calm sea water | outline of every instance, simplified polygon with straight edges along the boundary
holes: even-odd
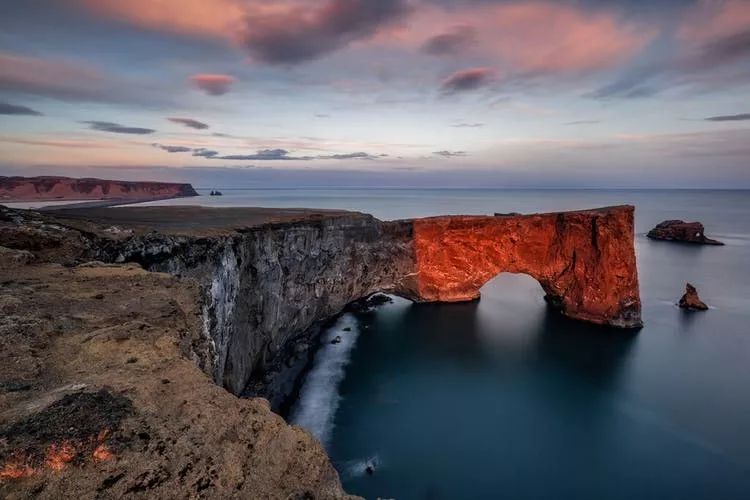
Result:
[[[427,499],[750,499],[750,191],[548,191],[447,190],[224,190],[225,197],[200,199],[205,204],[342,208],[364,211],[385,219],[456,213],[530,212],[576,209],[627,203],[636,205],[636,242],[645,327],[635,335],[569,321],[546,309],[539,284],[527,276],[502,274],[486,285],[478,303],[416,305],[400,299],[369,314],[343,317],[324,337],[343,336],[341,344],[324,343],[291,417],[323,440],[349,492],[370,498]],[[701,247],[650,241],[643,234],[655,224],[671,217],[704,222],[708,235],[725,241],[725,247]],[[712,309],[704,313],[687,313],[674,306],[689,280]],[[374,475],[363,472],[367,463],[375,465]],[[192,198],[168,203],[196,203]]]

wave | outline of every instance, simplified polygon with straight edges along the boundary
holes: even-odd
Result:
[[[355,317],[348,313],[341,316],[333,326],[325,331],[321,339],[321,346],[315,355],[312,369],[307,375],[300,391],[300,395],[292,410],[290,420],[292,424],[302,427],[314,436],[327,448],[334,426],[334,418],[340,402],[339,387],[345,376],[345,368],[348,364],[359,333]],[[332,343],[339,337],[341,342]]]

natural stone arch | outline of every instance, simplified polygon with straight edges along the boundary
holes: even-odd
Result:
[[[414,263],[415,269],[401,293],[417,301],[430,302],[435,301],[452,302],[479,299],[479,289],[490,279],[503,272],[527,274],[537,280],[545,291],[547,300],[569,317],[599,324],[629,328],[641,327],[641,309],[634,246],[634,209],[631,205],[590,210],[547,214],[482,216],[453,216],[418,219],[413,220]]]

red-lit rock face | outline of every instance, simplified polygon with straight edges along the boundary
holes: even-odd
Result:
[[[418,301],[464,301],[477,299],[484,284],[501,272],[524,273],[537,279],[547,294],[547,299],[569,317],[595,323],[628,328],[641,327],[640,303],[634,245],[634,207],[622,206],[593,210],[546,214],[499,216],[454,216],[417,219],[413,221],[415,264],[414,280],[407,295]]]

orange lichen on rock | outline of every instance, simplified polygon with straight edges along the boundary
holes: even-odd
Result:
[[[114,458],[114,454],[110,452],[106,445],[101,444],[92,452],[92,456],[94,460],[98,462],[110,460],[110,459]]]
[[[452,302],[478,299],[481,287],[500,272],[526,273],[539,281],[550,303],[569,317],[594,323],[627,328],[641,327],[641,308],[634,245],[634,209],[631,205],[591,210],[545,214],[497,216],[452,216],[417,219],[413,220],[415,256],[415,300]]]
[[[20,479],[32,476],[36,473],[36,470],[28,464],[25,457],[14,457],[13,459],[4,464],[0,470],[0,482],[10,480]]]
[[[70,442],[64,442],[59,444],[53,443],[49,448],[45,460],[45,465],[49,468],[57,471],[61,470],[69,463],[73,461],[77,454],[76,449]]]
[[[114,458],[114,454],[111,452],[107,446],[106,441],[110,433],[108,429],[103,429],[99,434],[97,438],[97,442],[98,444],[92,453],[92,457],[96,462],[106,461]]]

